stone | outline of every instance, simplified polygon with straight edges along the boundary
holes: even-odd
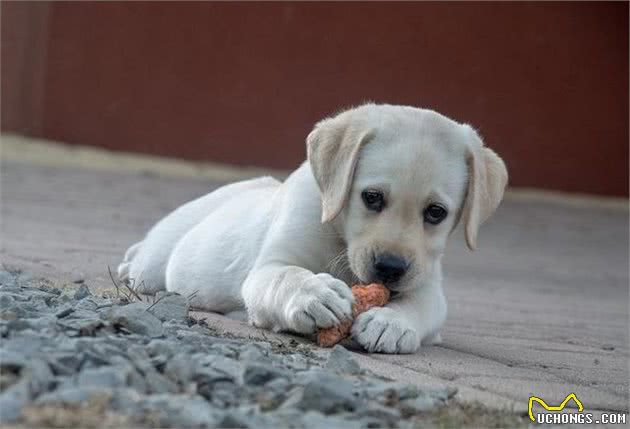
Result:
[[[146,346],[146,350],[150,357],[162,355],[169,358],[178,351],[178,345],[171,340],[153,339]]]
[[[268,365],[254,364],[249,363],[245,368],[243,375],[243,383],[247,385],[258,386],[263,385],[272,380],[285,376],[285,372]]]
[[[116,327],[121,327],[132,333],[152,337],[160,337],[164,335],[164,330],[161,321],[147,310],[147,305],[140,302],[136,302],[120,307],[113,307],[107,313],[107,319]]]
[[[35,405],[59,405],[64,404],[75,405],[85,405],[92,399],[96,397],[102,397],[110,399],[113,395],[113,391],[104,387],[86,386],[81,387],[66,387],[58,389],[52,392],[41,395],[35,401]]]
[[[222,356],[216,356],[211,358],[210,365],[213,369],[222,373],[229,376],[233,380],[240,380],[243,369],[239,361]]]
[[[17,285],[16,284],[16,275],[12,273],[5,270],[0,270],[0,286],[4,288]]]
[[[84,275],[82,273],[76,272],[72,275],[71,281],[76,284],[83,284],[85,281]],[[75,299],[82,299],[80,298],[76,298],[76,296],[75,295]]]
[[[143,400],[141,406],[145,411],[150,413],[159,420],[157,426],[190,427],[221,427],[219,423],[222,416],[222,412],[214,408],[199,396],[177,395],[152,395]]]
[[[22,409],[26,402],[26,400],[20,400],[20,399],[3,395],[0,395],[0,423],[4,424],[16,422],[21,416]]]
[[[48,391],[51,384],[54,378],[54,374],[48,364],[44,360],[35,358],[30,358],[20,373],[20,377],[24,380],[28,381],[31,395],[36,396],[44,392]]]
[[[144,380],[146,384],[147,392],[152,394],[171,393],[177,393],[179,390],[178,386],[172,381],[166,377],[156,371],[148,371],[144,373]]]
[[[79,356],[75,353],[61,353],[56,353],[52,355],[48,358],[48,363],[52,370],[55,375],[71,375],[77,373],[81,365],[81,360]]]
[[[440,403],[436,399],[428,395],[422,395],[418,397],[411,399],[407,399],[400,402],[399,407],[402,414],[405,418],[421,413],[430,411],[436,409]]]
[[[295,370],[301,371],[309,369],[311,366],[308,359],[302,355],[298,354],[292,354],[290,355],[284,356],[283,362],[286,366]]]
[[[353,411],[357,406],[357,399],[353,394],[353,388],[350,382],[332,374],[320,370],[313,371],[305,385],[297,406],[304,410],[315,410],[327,414],[344,411]]]
[[[9,293],[0,293],[0,308],[5,308],[11,305],[15,302],[15,298]]]
[[[362,428],[361,422],[355,419],[350,420],[328,415],[324,415],[315,411],[308,411],[302,415],[300,419],[302,427],[306,429],[329,429],[333,428],[356,429]]]
[[[364,392],[366,397],[370,399],[374,399],[383,404],[390,405],[395,404],[402,400],[417,397],[419,394],[419,389],[415,385],[403,383],[379,383],[377,384],[366,388]]]
[[[361,372],[361,368],[354,358],[351,352],[350,352],[341,345],[335,345],[329,354],[325,367],[330,370],[333,371],[346,374],[358,374]]]
[[[2,348],[0,351],[0,371],[3,376],[7,373],[11,372],[14,373],[19,373],[24,366],[27,360],[26,356],[14,350],[10,350]]]
[[[97,368],[90,368],[83,370],[78,374],[77,381],[77,385],[81,387],[91,387],[108,388],[110,389],[120,387],[124,387],[128,385],[132,370],[130,367],[124,367],[105,366]]]
[[[67,305],[55,313],[55,316],[60,319],[65,317],[69,315],[75,311],[73,307],[69,305]]]
[[[263,363],[267,364],[271,362],[267,355],[262,351],[260,347],[256,345],[248,344],[240,351],[239,356],[239,360],[246,362],[252,362]]]
[[[392,407],[388,407],[375,402],[373,402],[368,404],[358,413],[362,416],[372,417],[384,422],[391,424],[397,422],[401,417],[401,412],[396,408]]]
[[[21,318],[29,317],[30,316],[21,306],[14,302],[10,305],[1,307],[0,310],[0,319],[9,321],[14,320]]]
[[[241,403],[251,400],[244,387],[241,386],[232,381],[218,381],[208,386],[203,396],[211,400],[214,405],[221,408],[232,407],[239,405]]]
[[[384,382],[361,370],[352,353],[340,346],[333,348],[325,361],[293,343],[283,345],[250,339],[219,337],[216,332],[201,324],[188,327],[188,304],[181,295],[162,293],[153,307],[143,302],[124,304],[92,295],[85,284],[81,283],[73,295],[59,295],[32,287],[35,283],[16,283],[0,286],[0,303],[6,320],[0,320],[0,332],[3,336],[0,351],[0,421],[20,425],[21,411],[26,405],[84,405],[96,401],[105,407],[105,413],[120,413],[140,425],[183,427],[239,427],[254,428],[301,427],[308,428],[409,427],[418,422],[415,416],[442,406],[457,392],[449,387],[425,389],[410,384]]]
[[[159,319],[164,322],[173,320],[182,321],[187,321],[189,310],[189,304],[187,299],[182,295],[172,292],[159,292],[156,296],[156,302],[150,307],[149,311]]]
[[[83,284],[81,284],[79,288],[76,291],[73,296],[74,300],[81,300],[90,296],[91,296],[91,293],[87,285]]]
[[[173,381],[180,383],[187,383],[191,380],[194,370],[193,366],[191,363],[191,356],[181,353],[177,354],[167,361],[166,366],[163,373]]]
[[[0,423],[6,423],[13,422],[19,419],[23,406],[26,405],[31,398],[31,391],[28,380],[23,380],[13,383],[8,387],[4,386],[0,395]],[[2,379],[5,379],[5,374],[3,372]],[[6,380],[2,380],[4,384]]]
[[[85,318],[69,318],[62,321],[58,321],[58,325],[64,328],[69,329],[73,331],[73,335],[82,336],[93,336],[103,328],[106,327],[106,323],[98,317],[87,317]]]

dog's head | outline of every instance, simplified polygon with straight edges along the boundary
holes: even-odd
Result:
[[[367,104],[344,112],[318,123],[307,139],[308,160],[321,192],[322,202],[322,222],[336,222],[347,244],[347,253],[350,269],[363,282],[382,281],[393,290],[404,291],[422,283],[422,279],[433,272],[443,253],[447,239],[461,218],[464,225],[467,245],[474,250],[479,227],[494,211],[501,201],[508,177],[504,162],[491,150],[483,146],[481,138],[470,126],[458,123],[433,111],[411,107]]]

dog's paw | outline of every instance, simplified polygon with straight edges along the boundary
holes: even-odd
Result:
[[[357,342],[369,352],[392,353],[413,353],[417,351],[420,346],[420,337],[417,331],[405,320],[395,313],[392,309],[386,308],[374,308],[358,316],[353,325],[351,333],[353,339]]]
[[[288,328],[293,331],[306,334],[315,332],[318,328],[328,328],[339,324],[343,321],[352,319],[352,306],[354,299],[350,288],[343,282],[326,273],[322,273],[311,276],[302,284],[297,286],[294,294],[286,307],[286,316]]]

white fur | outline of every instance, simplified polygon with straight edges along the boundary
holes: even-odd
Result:
[[[250,323],[268,329],[310,333],[351,317],[352,296],[348,284],[372,281],[370,271],[374,253],[386,251],[403,256],[412,263],[406,275],[390,288],[398,292],[386,307],[373,309],[359,316],[352,327],[353,338],[370,352],[412,353],[422,345],[440,342],[439,331],[446,317],[446,303],[442,289],[441,258],[449,235],[463,215],[469,246],[474,247],[479,225],[492,213],[501,200],[507,177],[505,166],[495,153],[484,147],[478,135],[468,125],[462,125],[432,111],[410,107],[368,104],[319,122],[308,138],[309,158],[282,183],[268,177],[231,184],[184,205],[156,224],[143,241],[131,246],[119,268],[121,278],[131,281],[140,292],[151,293],[164,289],[191,296],[193,306],[223,313],[246,309]],[[380,214],[367,210],[360,197],[364,188],[384,189],[388,203]],[[440,225],[430,225],[423,221],[423,208],[439,201],[450,213]]]

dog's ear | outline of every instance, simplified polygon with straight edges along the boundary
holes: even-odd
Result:
[[[463,209],[463,220],[465,227],[465,236],[468,247],[473,251],[476,247],[477,235],[480,225],[492,215],[501,202],[508,179],[508,174],[503,160],[492,150],[484,146],[480,137],[470,126],[465,125],[466,130],[472,141],[470,145],[467,159],[468,169],[468,187]]]
[[[328,222],[332,220],[339,214],[347,200],[356,167],[360,149],[370,138],[372,133],[356,122],[352,120],[350,112],[345,112],[335,117],[323,120],[317,124],[307,138],[307,155],[313,174],[321,192],[322,204],[322,222]]]

